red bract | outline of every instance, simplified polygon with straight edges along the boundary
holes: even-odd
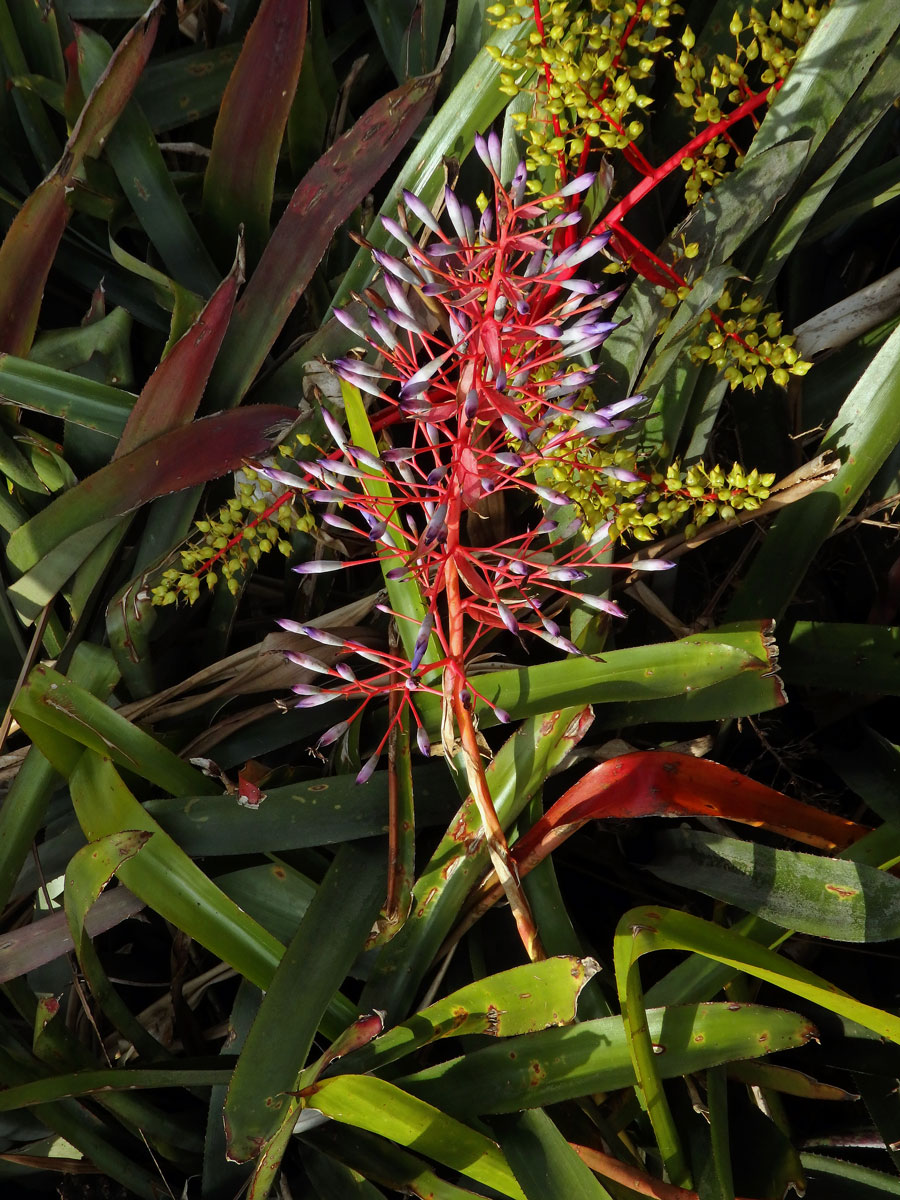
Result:
[[[575,274],[578,267],[605,249],[609,235],[577,237],[557,253],[558,231],[588,224],[580,211],[549,215],[544,203],[525,201],[525,167],[521,163],[508,188],[499,179],[499,141],[493,134],[475,146],[493,181],[494,197],[479,219],[447,188],[443,201],[452,231],[446,231],[417,196],[404,193],[406,208],[429,232],[429,241],[420,246],[404,224],[385,219],[387,230],[407,248],[405,259],[374,251],[383,275],[383,297],[370,292],[369,329],[364,329],[345,311],[335,315],[375,353],[375,363],[351,356],[333,363],[343,380],[384,405],[377,425],[395,439],[376,456],[349,443],[332,416],[327,419],[341,455],[312,464],[312,482],[277,474],[279,481],[304,488],[310,500],[338,507],[322,519],[334,528],[369,540],[373,552],[358,562],[389,560],[388,578],[413,577],[420,589],[428,615],[409,658],[366,652],[382,672],[369,680],[333,676],[322,689],[302,685],[301,706],[354,696],[363,702],[400,687],[406,700],[419,688],[438,691],[454,706],[471,710],[474,689],[466,667],[486,630],[504,627],[512,633],[531,632],[565,653],[579,653],[554,619],[562,598],[574,598],[615,617],[623,615],[615,603],[576,591],[609,541],[604,530],[585,542],[577,519],[560,526],[552,513],[569,501],[552,487],[554,472],[575,469],[578,450],[631,424],[623,414],[644,399],[635,395],[605,408],[591,409],[589,385],[597,369],[583,361],[617,326],[605,313],[619,293]],[[470,544],[468,529],[487,495],[518,492],[525,529],[490,546]],[[579,176],[548,201],[550,207],[588,190],[592,176]],[[337,569],[341,564],[319,561],[297,567],[302,574]],[[432,634],[443,653],[438,663],[426,655]],[[436,666],[447,672],[442,690],[435,683]],[[392,499],[386,507],[383,486],[387,479]],[[622,469],[610,466],[605,473],[622,477]]]

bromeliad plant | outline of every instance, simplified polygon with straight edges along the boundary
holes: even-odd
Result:
[[[646,399],[635,394],[602,408],[590,405],[590,383],[599,368],[581,363],[616,327],[606,311],[619,294],[576,274],[579,267],[607,249],[608,235],[578,237],[557,250],[561,235],[584,221],[580,209],[559,214],[557,202],[586,193],[594,177],[582,174],[546,203],[526,199],[526,166],[521,162],[508,187],[501,182],[499,137],[476,138],[476,149],[492,179],[494,198],[478,220],[448,187],[443,198],[453,231],[448,234],[418,197],[405,192],[406,206],[431,237],[420,245],[406,226],[386,217],[385,225],[407,248],[405,260],[375,250],[387,300],[370,291],[369,333],[342,309],[337,315],[381,360],[375,364],[350,356],[333,364],[349,392],[366,392],[383,404],[377,418],[386,444],[378,456],[349,441],[333,415],[324,415],[339,452],[306,468],[311,480],[270,468],[264,475],[304,492],[310,500],[337,508],[324,514],[324,525],[371,544],[371,554],[350,563],[319,558],[294,568],[302,574],[319,574],[364,561],[380,561],[388,582],[413,581],[425,606],[407,657],[344,643],[379,669],[373,678],[359,679],[346,662],[326,669],[306,654],[292,656],[300,666],[332,676],[329,685],[297,684],[298,707],[313,707],[339,698],[359,701],[351,722],[375,697],[401,693],[386,734],[358,776],[362,782],[372,774],[393,727],[410,711],[424,751],[429,741],[414,701],[419,692],[443,700],[442,741],[448,757],[461,750],[497,873],[504,882],[523,940],[533,958],[542,954],[531,917],[508,861],[505,839],[492,805],[476,731],[473,664],[485,637],[503,629],[514,635],[532,633],[565,654],[580,654],[555,618],[568,600],[610,617],[624,615],[616,602],[575,587],[588,579],[611,542],[609,520],[582,538],[583,519],[557,520],[569,497],[545,482],[556,474],[591,471],[602,479],[639,483],[636,473],[609,460],[587,469],[577,455],[630,426],[627,414]],[[488,496],[520,507],[525,530],[487,545],[474,536]],[[283,628],[334,646],[336,636],[286,619]],[[347,719],[325,732],[319,745],[331,744],[348,729]],[[630,568],[660,570],[669,564],[646,560]],[[410,615],[388,608],[395,621],[410,622]],[[486,701],[502,722],[508,714]]]

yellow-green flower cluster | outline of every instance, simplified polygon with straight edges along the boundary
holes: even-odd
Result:
[[[651,542],[680,526],[688,538],[712,518],[730,520],[740,511],[755,511],[767,497],[775,476],[754,469],[748,472],[736,462],[727,473],[718,465],[707,470],[702,460],[686,468],[677,460],[663,472],[631,450],[608,445],[578,452],[574,463],[569,455],[564,463],[549,469],[544,477],[579,509],[584,521],[584,535],[589,538],[599,526],[609,525],[609,538]],[[625,481],[608,474],[610,468],[640,476],[637,480]]]
[[[693,362],[707,362],[723,373],[732,390],[742,387],[752,392],[758,389],[769,378],[780,386],[786,386],[791,375],[804,376],[813,364],[802,359],[796,347],[796,336],[783,334],[782,314],[774,311],[765,311],[763,299],[750,296],[735,300],[727,289],[717,303],[717,322],[712,310],[706,310],[702,320],[706,340],[688,349]]]
[[[171,605],[184,598],[191,605],[200,597],[202,589],[212,590],[220,577],[234,595],[240,590],[240,580],[251,564],[256,565],[262,556],[276,549],[286,557],[292,553],[291,534],[295,532],[309,533],[314,527],[313,517],[307,510],[297,508],[298,498],[293,494],[273,510],[273,504],[285,491],[249,467],[245,467],[235,475],[235,495],[219,508],[217,515],[209,515],[195,522],[198,538],[180,551],[180,567],[164,570],[159,584],[150,590],[153,605]],[[275,452],[284,458],[293,459],[293,451],[288,445],[280,445]],[[309,438],[299,434],[295,439],[298,444],[309,445]]]
[[[488,47],[503,69],[499,90],[512,97],[520,92],[523,80],[537,74],[528,89],[535,90],[538,106],[534,114],[517,113],[511,118],[526,142],[526,155],[532,171],[557,165],[559,155],[575,160],[583,153],[586,137],[608,149],[624,149],[640,136],[645,126],[640,114],[652,104],[646,86],[654,70],[657,58],[671,43],[662,31],[668,28],[671,15],[684,11],[666,0],[647,0],[630,32],[625,36],[640,7],[631,0],[556,0],[541,7],[545,25],[543,40],[537,30],[530,33],[508,56]],[[532,5],[492,4],[486,11],[499,29],[513,27],[532,11]],[[540,181],[534,178],[529,185],[532,191],[542,190]],[[554,170],[553,187],[558,182]]]
[[[676,82],[675,100],[683,108],[691,110],[692,119],[696,127],[720,122],[724,119],[723,104],[731,112],[756,91],[785,78],[831,0],[805,5],[796,0],[782,0],[780,12],[772,11],[767,19],[754,7],[743,21],[736,11],[728,27],[735,40],[734,55],[719,53],[713,63],[707,63],[696,51],[696,35],[689,25],[680,38],[680,53],[671,55]],[[684,188],[688,205],[695,204],[704,190],[717,182],[733,168],[741,165],[742,155],[731,140],[719,136],[682,161],[682,168],[690,174]]]

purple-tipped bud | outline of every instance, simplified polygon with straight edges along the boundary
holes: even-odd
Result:
[[[442,465],[433,469],[426,478],[426,485],[430,487],[435,487],[444,479],[449,469],[449,465]]]
[[[416,740],[419,751],[425,757],[430,757],[431,751],[430,740],[426,731],[423,727],[419,726],[416,731]]]
[[[497,602],[496,605],[497,612],[506,628],[513,634],[519,634],[519,625],[513,614],[509,608],[501,602]]]
[[[295,703],[294,707],[298,709],[306,709],[320,706],[330,702],[336,698],[333,694],[322,694],[320,695],[303,697]]]
[[[523,424],[515,418],[505,413],[501,413],[501,418],[505,427],[512,436],[521,442],[525,442],[529,441],[528,432]]]
[[[314,489],[308,493],[310,499],[317,503],[324,504],[342,502],[348,499],[348,494],[342,491],[331,489]],[[324,570],[337,569],[333,567],[323,567],[316,570]],[[296,567],[293,569],[299,571],[301,568]]]
[[[463,416],[465,421],[470,422],[474,420],[477,414],[479,406],[479,398],[476,389],[470,389],[467,393],[463,408]]]
[[[430,380],[441,368],[452,351],[447,351],[437,356],[415,371],[403,385],[400,391],[401,398],[414,396],[425,390]]]
[[[579,602],[586,607],[594,610],[603,612],[616,617],[624,618],[625,614],[621,608],[615,603],[598,596],[590,594],[581,594],[578,598]]]
[[[606,417],[614,416],[646,401],[648,396],[642,394],[636,394],[605,406],[598,411]]]
[[[510,573],[519,577],[525,577],[533,573],[533,568],[519,560],[511,559],[507,561],[507,566]]]
[[[602,473],[624,482],[640,482],[640,477],[628,469],[614,466],[602,467]]]
[[[292,686],[291,691],[298,695],[306,697],[313,697],[326,696],[330,699],[333,698],[332,693],[324,691],[322,688],[312,685],[303,683],[299,683]]]
[[[524,467],[525,461],[522,456],[511,452],[500,452],[493,455],[493,460],[502,465],[514,469],[518,469]]]
[[[263,477],[297,491],[303,491],[309,489],[310,485],[309,481],[291,473],[274,468],[258,467],[256,472]]]
[[[480,134],[476,133],[474,139],[474,149],[487,169],[495,176],[499,176],[500,164],[499,140],[493,130],[487,140]],[[491,138],[495,139],[497,144],[497,151],[495,157],[491,143]]]
[[[432,613],[428,613],[423,621],[416,639],[412,656],[410,662],[410,673],[415,672],[422,660],[427,649],[429,640],[434,622],[434,617]]]
[[[539,497],[547,503],[557,506],[562,506],[570,503],[569,498],[556,490],[538,485],[534,485],[533,489]]]
[[[346,644],[345,639],[310,625],[306,625],[287,619],[279,619],[275,622],[284,630],[304,636],[318,643],[326,646],[343,648]]]
[[[345,368],[336,363],[333,364],[339,376],[347,383],[361,391],[382,399],[386,398],[381,388],[377,386],[374,380],[360,373],[353,370],[349,367]]]
[[[388,308],[385,312],[386,317],[393,323],[408,331],[421,337],[426,337],[427,333],[421,322],[405,313],[393,308]]]
[[[318,739],[317,746],[320,750],[332,744],[349,729],[349,722],[345,720],[338,723],[329,729]]]
[[[384,285],[389,297],[396,308],[415,321],[416,315],[408,299],[405,291],[400,281],[388,273],[383,279]]]
[[[370,309],[368,312],[369,321],[373,330],[388,349],[394,351],[399,344],[397,339],[388,325],[374,310]]]
[[[672,561],[668,561],[660,559],[641,559],[628,563],[614,564],[631,570],[650,573],[664,571],[674,568],[677,564]]]
[[[454,191],[449,187],[444,188],[444,198],[446,211],[456,233],[463,242],[469,240],[462,208]]]
[[[489,241],[493,228],[493,224],[494,218],[492,209],[488,206],[482,214],[479,224],[479,238],[483,241]]]
[[[558,529],[558,522],[551,519],[543,519],[534,530],[535,534],[550,534],[555,533]]]
[[[441,539],[446,536],[446,528],[447,504],[440,504],[436,508],[427,526],[424,534],[423,541],[428,544]]]
[[[405,205],[416,217],[434,233],[443,236],[439,225],[428,206],[411,191],[404,189],[402,194]]]
[[[378,764],[380,753],[376,752],[365,764],[356,777],[356,783],[361,785],[367,782],[373,774]]]
[[[544,578],[552,581],[561,582],[574,582],[586,579],[588,576],[586,572],[575,567],[567,566],[563,567],[552,568],[546,572]]]
[[[346,446],[346,437],[340,424],[331,412],[323,405],[320,409],[323,421],[330,435],[337,445],[342,449]]]
[[[556,621],[541,615],[541,622],[544,629],[551,638],[558,638],[560,635],[560,628]]]
[[[346,564],[342,562],[336,562],[332,560],[315,560],[299,564],[293,567],[293,572],[303,575],[315,575],[328,573],[344,569]]]
[[[601,543],[609,540],[609,534],[612,527],[612,521],[607,521],[598,526],[594,531],[587,543],[589,547],[593,547]]]
[[[360,447],[351,444],[347,444],[346,453],[369,470],[378,474],[383,474],[383,467],[381,461],[374,455]]]
[[[381,217],[381,222],[385,230],[404,245],[407,250],[412,250],[417,247],[416,243],[397,221],[389,217]]]
[[[578,176],[562,187],[556,194],[560,197],[566,197],[582,193],[588,190],[593,184],[596,178],[596,173],[590,172]]]
[[[565,249],[553,257],[552,264],[553,269],[573,267],[587,260],[604,249],[609,241],[610,236],[608,232],[598,236],[588,238]]]
[[[334,317],[346,328],[355,335],[365,340],[368,340],[366,334],[350,313],[343,309],[339,308],[334,308],[333,313]]]
[[[393,447],[382,451],[381,456],[383,462],[394,463],[414,459],[418,452],[415,448],[407,447]]]
[[[517,207],[522,204],[525,196],[525,191],[527,180],[527,167],[525,161],[521,160],[518,164],[512,178],[510,186],[510,194],[513,204]]]
[[[409,569],[404,565],[403,567],[393,568],[386,573],[386,579],[390,581],[396,581],[405,579],[408,577]]]
[[[358,535],[361,531],[350,522],[336,514],[327,512],[322,515],[321,519],[323,523],[335,528]]]
[[[386,274],[414,286],[420,286],[422,281],[420,276],[399,259],[382,251],[372,250],[372,257]]]
[[[307,654],[290,651],[285,651],[285,658],[294,664],[299,666],[304,669],[317,673],[330,674],[330,669],[312,656]]]
[[[533,332],[538,336],[551,340],[565,340],[565,334],[558,325],[549,323],[541,323],[533,326]]]

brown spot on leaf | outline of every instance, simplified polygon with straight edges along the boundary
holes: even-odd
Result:
[[[849,900],[859,895],[859,890],[845,887],[830,883],[825,885],[825,890],[836,896],[842,900]]]

